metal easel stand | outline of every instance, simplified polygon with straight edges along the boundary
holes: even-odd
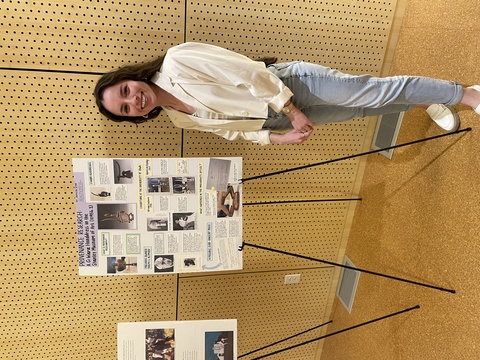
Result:
[[[256,176],[240,179],[240,183],[280,174],[345,160],[402,147],[461,133],[473,130],[469,127],[460,130],[410,142],[396,145],[389,147],[334,159],[283,170]],[[238,251],[243,251],[244,247],[247,246],[301,258],[366,273],[399,281],[452,293],[457,293],[453,290],[431,285],[380,273],[323,260],[283,251],[243,242]],[[416,306],[378,318],[326,335],[264,355],[251,359],[253,360],[262,359],[301,346],[344,332],[404,313],[421,308],[417,304]],[[256,205],[286,203],[306,202],[343,201],[352,201],[361,200],[361,198],[354,198],[350,199],[340,199],[308,200],[282,201],[268,202],[246,203],[242,205]],[[330,321],[300,333],[239,356],[241,358],[275,345],[312,330],[332,322]]]
[[[237,357],[239,359],[246,356],[250,355],[254,353],[265,349],[269,347],[271,347],[280,343],[288,340],[298,336],[314,330],[318,328],[326,325],[332,322],[332,320],[329,321],[314,327],[302,332],[298,333],[294,335],[273,343],[260,348],[256,349],[244,354]]]
[[[337,199],[320,199],[298,200],[290,200],[270,201],[258,202],[246,203],[242,203],[242,206],[247,206],[264,205],[277,204],[298,203],[320,202],[330,202],[351,201],[359,201],[363,199],[359,198],[339,198]]]
[[[405,143],[392,146],[385,148],[379,149],[357,154],[347,156],[335,159],[328,160],[312,164],[305,165],[293,168],[278,171],[246,178],[240,179],[238,183],[242,183],[253,180],[280,174],[308,168],[331,163],[339,161],[346,160],[362,156],[389,150],[393,149],[407,146],[440,138],[457,134],[470,131],[473,129],[467,126],[467,128],[458,130],[454,132],[446,133],[439,135]]]
[[[377,276],[408,283],[420,286],[451,293],[456,293],[456,290],[448,289],[444,288],[419,282],[401,278],[376,272],[368,270],[350,266],[343,264],[333,262],[319,259],[302,255],[266,247],[254,244],[243,242],[238,250],[243,251],[244,247],[248,246],[264,250],[282,254],[296,257],[326,264],[344,268],[352,270],[366,273]]]
[[[409,308],[381,317],[372,320],[341,330],[313,339],[282,349],[257,357],[253,358],[252,360],[262,359],[273,355],[305,345],[310,343],[316,341],[338,334],[344,332],[382,320],[398,315],[420,308],[417,304],[416,306]]]

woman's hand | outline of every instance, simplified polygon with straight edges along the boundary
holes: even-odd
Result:
[[[288,115],[287,115],[291,122],[294,129],[296,130],[305,132],[310,131],[313,129],[314,125],[306,116],[304,113],[297,108],[293,106]]]
[[[289,131],[283,134],[274,133],[270,133],[270,140],[272,144],[300,144],[304,142],[310,135],[313,131],[313,128],[310,128],[310,130],[303,132],[304,131],[299,131],[295,129]]]

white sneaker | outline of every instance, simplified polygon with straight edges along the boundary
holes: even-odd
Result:
[[[475,85],[468,87],[471,88],[475,90],[480,92],[480,85]],[[478,105],[474,110],[476,113],[480,115],[480,105]]]
[[[456,111],[452,108],[446,106],[442,104],[432,104],[425,110],[428,114],[435,123],[443,129],[448,132],[452,132],[458,130],[460,123],[459,117]]]

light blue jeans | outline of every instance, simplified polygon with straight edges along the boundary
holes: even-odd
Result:
[[[286,86],[293,91],[292,103],[298,108],[316,125],[345,121],[358,117],[375,116],[409,110],[417,104],[437,104],[454,105],[460,101],[463,95],[462,84],[430,78],[413,76],[396,76],[380,78],[369,75],[349,75],[330,68],[315,64],[297,61],[270,65],[268,69],[283,81]],[[278,130],[286,130],[292,128],[290,120],[282,113],[275,113],[270,107],[268,117],[263,127],[267,129]]]

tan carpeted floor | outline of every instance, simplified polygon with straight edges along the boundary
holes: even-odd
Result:
[[[456,294],[431,289],[361,273],[352,313],[348,314],[343,306],[336,300],[329,333],[417,305],[419,309],[328,338],[324,341],[322,360],[430,359],[443,360],[480,359],[480,154],[480,117],[467,107],[456,106],[462,122],[462,128],[471,127],[471,131],[395,150],[392,161],[379,154],[369,156],[360,195],[363,199],[357,208],[346,254],[358,267],[455,290]],[[431,76],[469,84],[480,83],[480,0],[408,0],[399,40],[390,73]],[[405,116],[397,143],[402,143],[443,133],[422,110],[414,110]]]

